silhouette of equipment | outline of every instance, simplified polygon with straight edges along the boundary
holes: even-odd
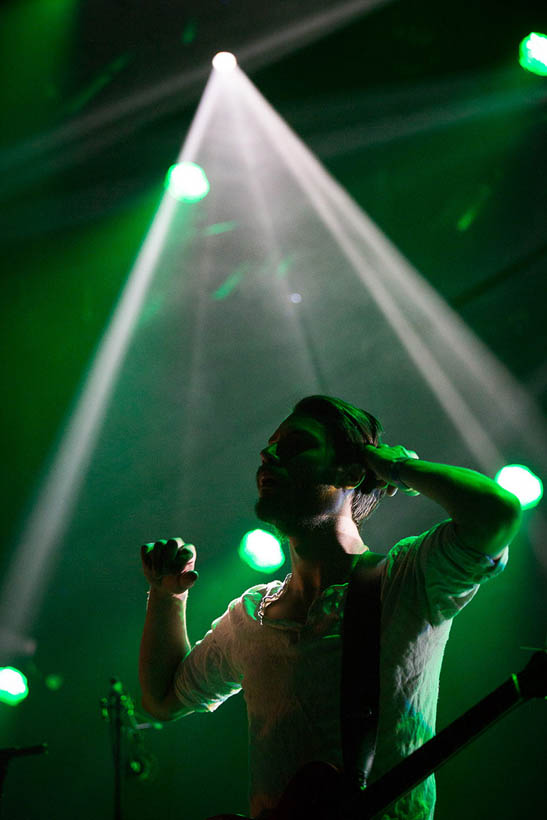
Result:
[[[108,695],[100,700],[101,714],[103,718],[110,726],[110,737],[114,770],[113,820],[123,820],[123,788],[125,780],[129,777],[136,777],[142,780],[152,779],[157,769],[156,759],[145,749],[141,730],[162,728],[162,724],[156,722],[138,723],[135,716],[135,708],[131,697],[126,693],[120,680],[114,677],[110,680],[110,689]]]
[[[2,813],[2,800],[4,784],[10,762],[16,758],[42,754],[47,753],[48,749],[47,744],[43,743],[37,745],[25,747],[12,747],[0,748],[0,817]]]

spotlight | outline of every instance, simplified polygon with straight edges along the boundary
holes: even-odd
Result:
[[[526,466],[518,464],[512,464],[504,467],[496,474],[495,479],[497,483],[505,489],[517,496],[523,509],[529,509],[536,506],[542,497],[543,493],[543,485],[540,479],[530,470]]]
[[[547,76],[547,35],[532,32],[520,42],[519,55],[519,63],[524,69],[541,76]]]
[[[169,194],[180,201],[191,202],[197,202],[203,199],[208,193],[210,189],[210,184],[204,171],[200,166],[192,162],[184,161],[173,165],[168,170],[165,181],[165,186]]]
[[[13,706],[26,698],[29,692],[27,677],[19,670],[13,667],[2,667],[0,670],[0,702]]]
[[[252,568],[259,571],[268,573],[274,571],[283,565],[285,558],[280,542],[270,533],[260,529],[256,529],[245,534],[242,539],[239,548],[239,554],[242,560]]]
[[[236,57],[231,52],[218,52],[212,60],[212,64],[215,69],[221,73],[229,73],[235,69],[237,65]]]

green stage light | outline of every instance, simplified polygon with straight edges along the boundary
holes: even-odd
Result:
[[[532,32],[521,41],[519,51],[519,63],[524,69],[541,76],[547,76],[547,35]]]
[[[191,162],[184,161],[173,165],[168,170],[165,181],[165,186],[169,194],[180,201],[194,203],[203,199],[208,193],[210,189],[210,184],[204,171],[198,164]]]
[[[0,667],[0,701],[12,706],[17,704],[26,698],[29,692],[27,679],[25,675],[14,667]]]
[[[530,470],[526,466],[518,464],[504,466],[495,477],[496,482],[505,489],[516,495],[520,502],[523,509],[529,509],[536,506],[542,497],[543,493],[543,485],[541,480]]]
[[[242,560],[255,570],[263,572],[272,572],[282,566],[285,561],[285,557],[280,543],[278,539],[270,533],[260,529],[256,529],[245,534],[242,539],[239,548],[239,554]]]

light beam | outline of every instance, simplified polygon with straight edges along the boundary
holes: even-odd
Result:
[[[325,170],[313,155],[287,126],[244,74],[239,72],[238,87],[233,89],[244,101],[249,116],[260,122],[263,135],[282,162],[290,171],[319,217],[338,244],[343,254],[374,300],[420,374],[485,472],[493,474],[504,460],[502,453],[491,433],[493,427],[518,425],[523,436],[537,449],[538,441],[545,441],[545,429],[532,400],[440,297],[397,250],[336,181]],[[488,394],[497,410],[491,424],[486,425],[469,403],[469,387],[472,382],[478,398]],[[466,395],[457,387],[457,380],[466,385]]]
[[[0,592],[0,652],[7,651],[17,637],[25,634],[39,606],[49,575],[53,569],[56,550],[71,515],[97,440],[115,382],[133,334],[137,318],[142,308],[168,233],[177,202],[173,197],[164,195],[156,215],[131,272],[109,325],[101,341],[80,394],[70,415],[51,463],[13,553],[13,557]],[[205,131],[215,91],[215,84],[209,81],[177,161],[184,161],[187,151],[195,151]]]

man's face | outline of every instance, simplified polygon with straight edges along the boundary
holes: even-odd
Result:
[[[327,517],[338,512],[342,502],[341,494],[334,486],[336,471],[334,448],[323,424],[308,416],[290,415],[273,434],[267,446],[261,453],[262,464],[257,473],[259,498],[255,508],[257,515],[261,520],[273,523],[285,536],[316,527]]]

